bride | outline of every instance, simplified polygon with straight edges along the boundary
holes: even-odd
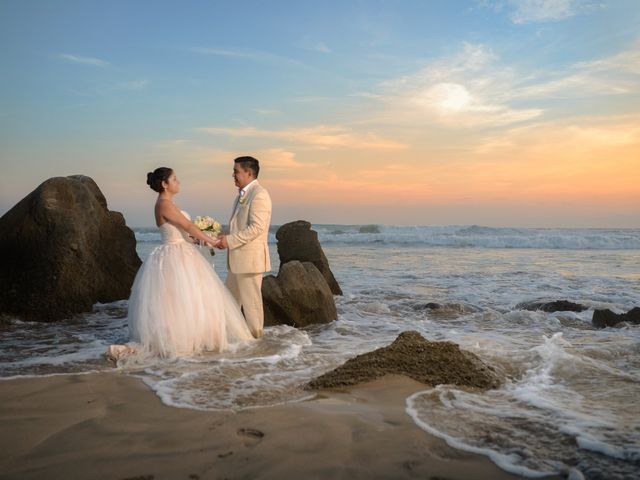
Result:
[[[147,174],[147,184],[159,194],[155,206],[155,220],[161,234],[162,244],[153,250],[138,272],[133,284],[129,301],[128,324],[131,343],[124,345],[111,345],[106,354],[113,362],[130,355],[147,354],[167,358],[196,354],[202,351],[224,351],[230,344],[254,339],[237,304],[210,264],[193,244],[189,236],[213,246],[217,243],[198,229],[191,221],[187,213],[178,209],[172,199],[180,190],[180,183],[174,171],[164,166]]]

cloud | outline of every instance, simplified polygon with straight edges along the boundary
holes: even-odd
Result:
[[[510,94],[516,83],[516,76],[512,69],[499,65],[499,58],[489,47],[464,43],[461,50],[451,57],[437,60],[428,64],[417,72],[384,82],[380,86],[382,92],[364,93],[365,97],[384,102],[393,113],[389,117],[399,119],[406,118],[413,122],[434,122],[449,126],[506,125],[512,123],[525,121],[540,116],[544,110],[540,108],[517,108],[510,104]]]
[[[267,56],[264,53],[255,51],[245,51],[225,49],[215,48],[206,48],[196,47],[191,49],[193,52],[208,55],[231,57],[241,58],[245,58],[255,60],[263,59]]]
[[[253,111],[258,114],[267,116],[276,115],[280,113],[278,110],[268,109],[258,108],[254,108]]]
[[[510,11],[509,16],[510,20],[515,24],[550,22],[562,21],[580,14],[584,14],[592,12],[604,6],[600,3],[597,3],[591,0],[480,0],[476,3],[481,7],[493,9],[494,11],[499,12],[506,10]]]
[[[418,84],[441,82],[456,76],[480,71],[488,67],[496,61],[498,57],[489,47],[479,44],[471,44],[463,41],[461,50],[452,56],[436,60],[427,65],[417,72],[395,79],[389,80],[381,84],[391,88],[408,87],[414,86]]]
[[[196,53],[204,55],[225,57],[248,60],[261,63],[267,63],[281,65],[286,65],[305,68],[310,68],[305,64],[296,60],[267,52],[253,49],[215,48],[195,47],[188,50]]]
[[[629,49],[605,58],[590,61],[580,62],[574,65],[575,68],[582,69],[593,72],[597,72],[608,73],[612,71],[625,72],[640,75],[640,41],[636,41],[636,43]]]
[[[449,111],[457,112],[466,109],[473,102],[473,98],[467,89],[462,85],[455,83],[449,83],[443,82],[428,88],[421,94],[416,96],[416,101],[421,104],[432,105],[444,112]]]
[[[549,71],[540,71],[533,73],[506,64],[487,46],[464,43],[458,52],[449,57],[433,60],[415,72],[380,83],[377,90],[357,94],[379,106],[369,118],[368,123],[387,123],[419,125],[431,125],[435,123],[451,128],[506,126],[533,120],[558,107],[557,103],[550,101],[559,98],[589,98],[593,101],[612,95],[637,95],[640,79],[640,41],[628,49],[606,57],[579,62]]]
[[[532,152],[534,156],[539,149],[555,149],[559,152],[572,152],[572,155],[588,153],[592,153],[597,150],[636,147],[640,146],[640,115],[631,115],[576,118],[517,127],[499,132],[499,136],[488,138],[476,148],[476,153],[490,156],[511,150]],[[546,140],[540,143],[541,138]]]
[[[532,119],[542,114],[544,110],[531,108],[525,109],[513,109],[506,105],[491,103],[489,96],[483,96],[482,92],[471,93],[466,86],[456,83],[443,82],[414,92],[409,100],[428,112],[442,124],[456,124],[465,126],[480,125],[503,125]]]
[[[550,79],[539,80],[533,84],[523,86],[515,92],[514,97],[527,98],[540,98],[553,96],[566,98],[597,95],[613,95],[637,93],[640,82],[640,42],[636,42],[631,48],[613,55],[589,61],[578,62],[558,71],[549,73]]]
[[[300,41],[298,46],[302,49],[315,52],[324,53],[331,53],[331,49],[324,42],[320,41],[314,41],[307,37]]]
[[[519,0],[518,2],[509,2],[516,7],[510,17],[514,24],[521,24],[533,22],[557,21],[566,19],[576,15],[576,0]]]
[[[246,150],[227,150],[204,145],[183,139],[166,139],[151,145],[154,149],[153,157],[158,163],[178,164],[180,168],[194,177],[204,176],[197,181],[205,183],[212,181],[206,176],[213,171],[219,172],[230,173],[234,158],[247,154]],[[327,162],[310,156],[305,155],[303,160],[298,159],[297,154],[289,150],[281,148],[259,148],[250,150],[251,155],[259,159],[262,167],[261,178],[300,178],[304,176],[303,170],[312,168],[315,176],[326,169]],[[219,177],[226,179],[227,175],[223,174]]]
[[[72,89],[67,89],[68,92],[76,96],[87,97],[111,95],[118,92],[131,92],[143,90],[151,83],[145,79],[136,79],[138,80],[133,80],[99,85],[83,91]]]
[[[101,67],[106,67],[110,65],[109,62],[93,57],[86,57],[68,54],[59,54],[57,57],[67,62],[85,65]]]
[[[278,172],[278,176],[283,174],[280,172],[288,171],[292,172],[307,168],[317,168],[322,166],[322,164],[318,162],[311,162],[307,160],[303,162],[298,160],[295,153],[281,148],[271,148],[273,149],[257,150],[253,155],[259,158],[260,162],[264,169],[270,172]]]
[[[391,140],[381,138],[370,132],[361,133],[342,126],[319,125],[314,127],[277,130],[266,130],[253,127],[233,127],[229,128],[215,127],[199,128],[198,131],[218,135],[224,135],[232,137],[259,138],[289,142],[293,144],[301,144],[316,149],[346,148],[357,149],[377,149],[390,150],[407,148],[407,146]]]
[[[135,80],[123,82],[118,83],[113,85],[110,89],[115,91],[128,90],[140,90],[145,88],[149,83],[149,81],[145,79],[138,79],[140,80]]]
[[[318,42],[313,48],[315,51],[323,53],[331,53],[331,49],[323,42]]]

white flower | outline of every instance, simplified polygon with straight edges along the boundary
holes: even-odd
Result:
[[[201,231],[209,233],[209,232],[214,236],[218,235],[222,231],[222,227],[220,223],[213,218],[209,216],[197,216],[193,222]]]

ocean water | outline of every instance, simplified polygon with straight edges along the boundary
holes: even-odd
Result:
[[[263,339],[236,351],[126,367],[122,372],[139,377],[169,406],[206,410],[255,408],[314,397],[302,387],[307,381],[343,363],[349,357],[389,344],[401,331],[416,330],[430,340],[452,340],[504,372],[508,380],[502,388],[484,393],[445,385],[423,390],[406,399],[406,410],[417,426],[460,449],[486,455],[504,470],[530,477],[559,473],[573,479],[638,479],[640,460],[640,325],[601,329],[590,326],[594,308],[606,308],[622,313],[640,304],[640,229],[507,229],[472,226],[420,227],[317,225],[320,241],[345,295],[336,299],[340,319],[332,324],[298,330],[284,326],[268,328]],[[0,332],[0,376],[4,377],[54,375],[114,370],[101,356],[108,345],[127,341],[126,301],[94,306],[93,313],[53,325],[15,321]],[[580,313],[527,311],[516,308],[521,302],[565,299],[586,305],[589,309]],[[138,251],[143,260],[160,241],[156,229],[137,229]],[[221,277],[225,277],[226,254],[219,253],[211,259]],[[273,264],[278,265],[273,228],[271,237]],[[437,311],[423,308],[429,301],[444,305]]]

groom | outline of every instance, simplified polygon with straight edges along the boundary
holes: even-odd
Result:
[[[234,159],[233,177],[239,192],[229,224],[230,235],[219,237],[218,248],[228,248],[227,277],[226,284],[238,303],[242,308],[247,324],[253,335],[257,338],[263,335],[264,316],[261,289],[263,273],[271,269],[269,253],[267,242],[272,208],[271,200],[267,191],[257,181],[260,168],[258,160],[250,156],[244,156]]]

